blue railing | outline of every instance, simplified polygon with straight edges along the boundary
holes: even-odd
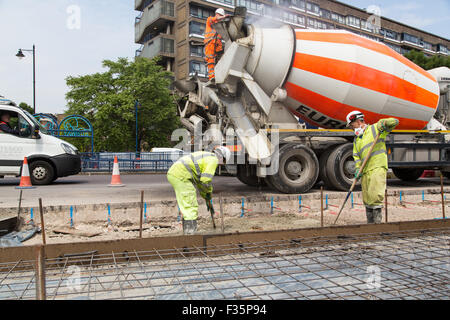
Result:
[[[155,153],[156,152],[142,152],[137,158],[135,153],[106,153],[80,153],[82,162],[82,172],[112,172],[114,163],[115,156],[117,156],[120,170],[127,172],[167,172],[173,163],[185,154],[181,152]]]

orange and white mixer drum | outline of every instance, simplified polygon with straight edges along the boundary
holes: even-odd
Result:
[[[345,128],[347,113],[357,110],[365,114],[367,123],[374,123],[383,118],[394,117],[400,119],[400,124],[396,129],[422,130],[431,119],[437,110],[439,99],[439,85],[432,75],[384,44],[342,30],[312,30],[296,29],[295,56],[284,86],[288,94],[286,104],[295,115],[313,125],[328,129]]]

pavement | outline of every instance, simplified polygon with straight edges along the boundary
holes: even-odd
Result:
[[[175,195],[171,186],[168,182],[165,174],[152,174],[130,175],[122,174],[121,178],[126,187],[109,187],[110,176],[104,175],[79,175],[58,179],[54,184],[47,186],[40,186],[30,190],[23,190],[22,207],[37,207],[38,199],[42,198],[44,206],[59,206],[108,204],[139,203],[141,190],[145,191],[145,202],[175,201]],[[223,199],[237,198],[238,202],[242,197],[265,198],[273,196],[277,198],[289,197],[266,187],[262,188],[250,187],[241,183],[236,177],[217,176],[213,181],[215,195],[222,194]],[[412,182],[405,182],[395,179],[388,180],[388,190],[416,191],[416,195],[420,190],[431,189],[436,190],[440,188],[440,178],[427,178]],[[0,180],[0,208],[13,208],[18,206],[19,190],[15,189],[19,182],[19,178],[6,178]],[[316,195],[320,193],[320,185],[316,185],[307,195]],[[346,192],[329,191],[325,191],[344,196]],[[445,187],[450,186],[450,180],[444,180]]]

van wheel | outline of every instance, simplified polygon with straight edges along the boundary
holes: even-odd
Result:
[[[30,175],[31,181],[33,185],[46,185],[50,184],[54,181],[55,177],[55,173],[53,167],[48,162],[42,161],[35,161],[30,164]]]

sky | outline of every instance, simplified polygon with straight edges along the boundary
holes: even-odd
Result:
[[[0,0],[0,95],[19,103],[24,101],[32,106],[33,96],[33,73],[32,54],[24,52],[26,58],[20,60],[15,56],[19,48],[30,49],[36,44],[36,112],[41,113],[62,113],[66,108],[65,96],[67,89],[65,77],[89,74],[103,71],[102,61],[106,59],[116,60],[119,56],[133,58],[138,45],[134,44],[134,20],[138,13],[134,8],[134,0]]]
[[[376,6],[381,9],[381,16],[392,19],[425,31],[450,39],[450,0],[430,0],[426,1],[422,0],[338,0],[338,1],[363,9],[369,8],[371,6]]]
[[[134,9],[134,0],[0,0],[0,94],[18,103],[25,102],[31,105],[33,100],[32,65],[32,56],[25,51],[26,58],[20,60],[15,56],[19,48],[30,49],[36,44],[36,108],[38,113],[62,113],[66,108],[65,95],[68,89],[65,80],[68,76],[85,75],[103,71],[102,61],[106,59],[115,60],[119,57],[133,58],[138,45],[134,44],[134,20],[138,13]],[[417,0],[339,0],[360,8],[367,8],[372,5],[379,6],[382,15],[450,39],[450,0],[431,0],[427,1]]]

